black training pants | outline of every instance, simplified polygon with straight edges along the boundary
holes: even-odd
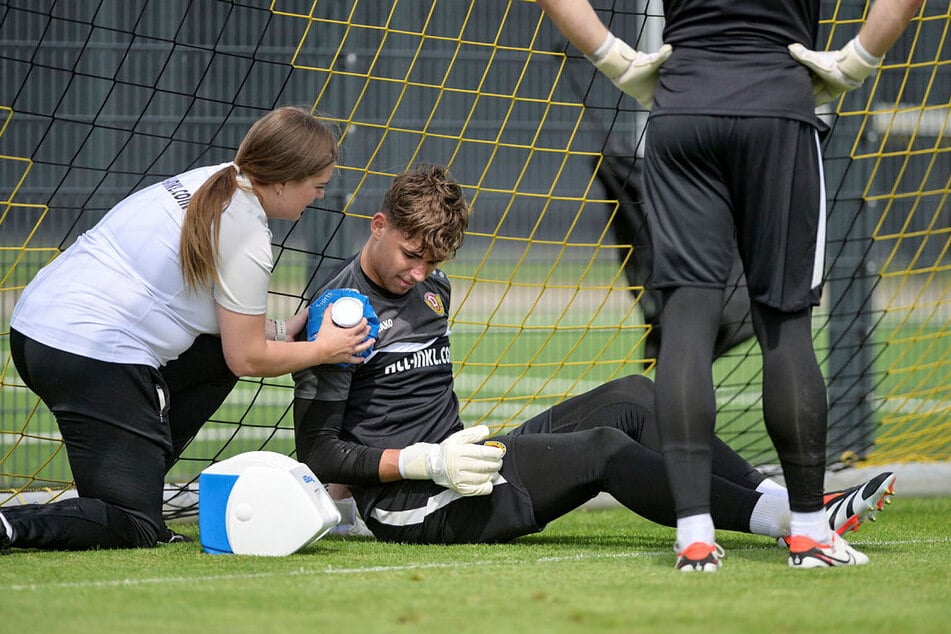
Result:
[[[207,418],[218,408],[237,381],[225,363],[219,337],[199,336],[190,349],[160,370],[142,365],[108,363],[56,350],[11,330],[12,357],[22,379],[47,405],[55,417],[65,445],[78,497],[53,503],[3,507],[3,513],[15,530],[15,547],[77,550],[97,548],[151,547],[165,533],[162,512],[164,475]]]
[[[635,375],[618,379],[563,402],[533,418],[511,432],[493,439],[507,445],[500,479],[489,496],[462,497],[429,481],[404,480],[378,485],[386,492],[383,503],[363,516],[371,530],[382,541],[418,543],[481,543],[506,541],[544,529],[545,525],[605,491],[631,510],[651,521],[670,526],[675,524],[674,504],[667,478],[654,417],[654,385],[647,377]],[[711,481],[715,525],[726,530],[749,532],[749,518],[761,494],[754,489],[765,478],[750,464],[719,440],[714,443],[714,474]],[[359,503],[360,487],[354,488]]]

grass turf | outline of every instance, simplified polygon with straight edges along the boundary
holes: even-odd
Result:
[[[14,550],[0,556],[0,618],[4,632],[229,632],[468,632],[834,632],[944,632],[951,612],[947,597],[951,565],[951,497],[902,499],[899,494],[878,521],[851,535],[851,541],[873,559],[866,567],[812,571],[789,570],[782,550],[767,538],[722,532],[718,536],[728,555],[719,574],[684,575],[673,571],[672,529],[653,525],[623,510],[577,511],[551,524],[545,532],[504,545],[431,547],[384,544],[360,538],[328,537],[285,559],[204,555],[198,543],[167,545],[152,550],[67,553]],[[180,531],[197,537],[197,525],[178,525]]]

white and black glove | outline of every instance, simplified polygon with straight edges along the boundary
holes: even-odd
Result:
[[[660,66],[671,56],[672,48],[669,44],[662,45],[659,50],[653,53],[643,53],[632,48],[609,32],[607,38],[596,50],[586,57],[596,68],[610,79],[621,91],[630,96],[649,109],[652,104]]]
[[[416,443],[401,450],[399,456],[399,471],[404,479],[429,479],[464,496],[488,495],[492,492],[493,480],[501,468],[504,446],[499,443],[491,446],[479,444],[490,436],[490,429],[484,425],[479,425],[454,433],[438,444],[428,443]]]
[[[882,57],[877,57],[865,50],[856,36],[839,50],[823,52],[810,50],[798,43],[790,44],[788,48],[791,56],[797,61],[811,70],[815,106],[819,106],[837,99],[846,92],[858,88],[882,61]]]

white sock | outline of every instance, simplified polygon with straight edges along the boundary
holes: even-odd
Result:
[[[750,533],[777,538],[790,535],[790,511],[787,497],[778,495],[762,494],[755,506],[750,517]]]
[[[12,527],[4,516],[0,513],[0,523],[5,531],[8,538],[11,543],[14,541],[14,532]]]
[[[831,539],[831,531],[825,509],[817,511],[805,513],[799,512],[791,512],[790,527],[790,535],[802,535],[820,543],[829,543]]]
[[[676,540],[678,549],[686,548],[690,544],[694,542],[702,542],[707,544],[711,544],[715,543],[715,530],[712,517],[709,513],[704,514],[699,514],[677,519]]]
[[[755,490],[760,493],[771,495],[782,495],[788,498],[788,492],[786,488],[778,483],[768,478],[766,478],[758,485]]]

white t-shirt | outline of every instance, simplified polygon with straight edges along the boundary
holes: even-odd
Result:
[[[36,275],[24,290],[13,311],[10,326],[27,336],[50,347],[98,360],[160,367],[189,348],[198,334],[219,334],[215,303],[235,312],[253,315],[266,313],[268,285],[273,264],[270,233],[265,212],[254,194],[239,187],[220,218],[218,282],[192,291],[186,287],[180,264],[179,249],[183,216],[192,192],[226,164],[198,168],[143,189],[118,203],[106,216]],[[239,182],[250,189],[247,179],[239,174]]]

